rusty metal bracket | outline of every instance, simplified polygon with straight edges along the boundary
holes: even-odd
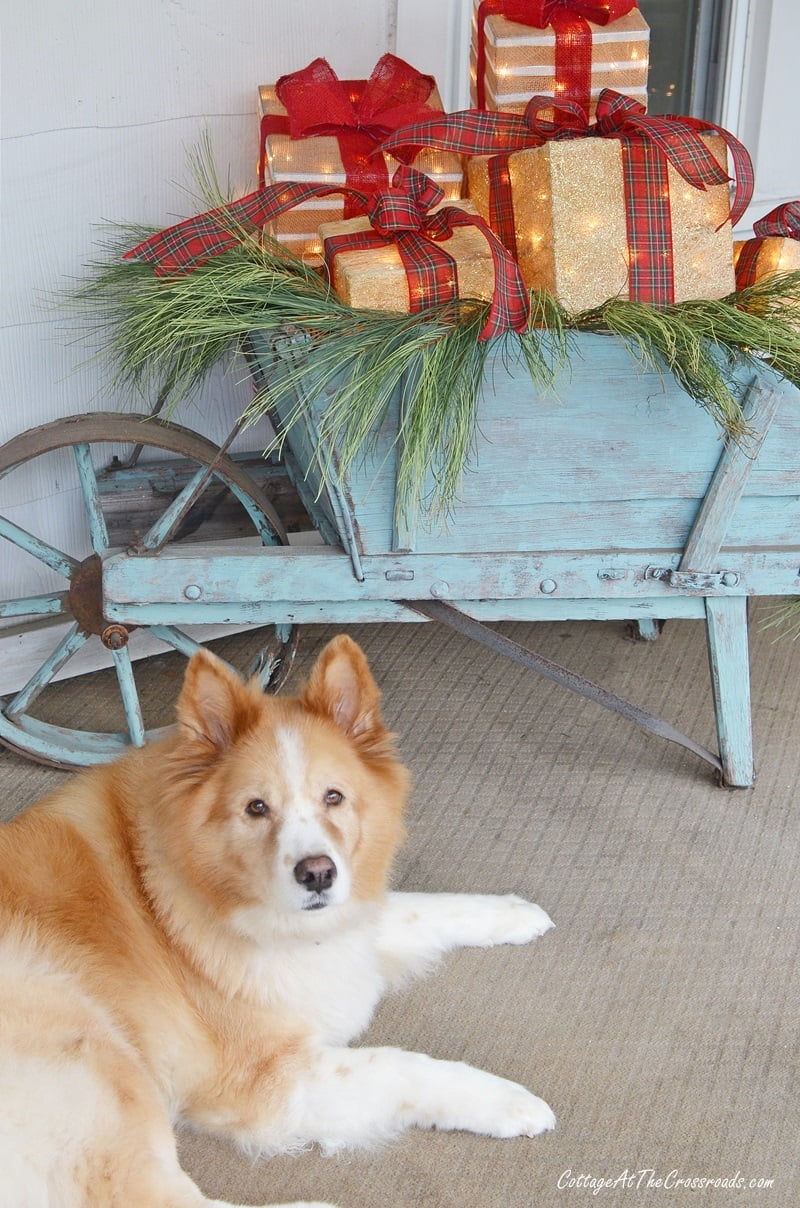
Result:
[[[707,594],[724,587],[735,587],[739,585],[741,577],[737,572],[725,570],[712,572],[698,571],[687,569],[649,566],[645,569],[644,580],[658,580],[679,591]]]

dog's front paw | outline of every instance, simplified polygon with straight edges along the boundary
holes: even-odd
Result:
[[[516,895],[504,895],[478,895],[474,896],[473,931],[470,943],[476,946],[491,946],[501,944],[525,944],[543,935],[555,925],[542,908]]]
[[[545,1101],[529,1092],[526,1088],[511,1083],[511,1089],[498,1106],[495,1130],[491,1134],[502,1139],[518,1136],[532,1137],[555,1128],[556,1120],[554,1113]]]
[[[289,1203],[274,1205],[264,1205],[263,1208],[338,1208],[338,1206],[327,1202],[306,1202],[293,1201]],[[222,1201],[212,1201],[212,1208],[236,1208],[234,1206]]]
[[[338,1208],[338,1206],[327,1202],[318,1202],[296,1202],[286,1205],[285,1208]]]
[[[454,1126],[499,1138],[510,1138],[520,1136],[532,1137],[554,1128],[557,1120],[546,1102],[534,1095],[520,1084],[480,1071],[475,1074],[471,1085],[462,1086],[463,1097],[457,1110],[464,1118]]]

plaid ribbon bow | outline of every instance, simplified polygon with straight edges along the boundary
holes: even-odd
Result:
[[[435,182],[413,169],[401,165],[394,174],[392,186],[372,199],[368,211],[371,229],[334,236],[325,240],[325,258],[330,270],[336,254],[343,251],[396,245],[407,277],[411,312],[416,313],[435,305],[455,300],[459,296],[457,263],[441,245],[458,226],[475,226],[482,232],[491,250],[494,272],[494,292],[486,323],[479,336],[480,341],[490,339],[507,330],[524,331],[529,315],[529,298],[516,263],[483,219],[450,205],[435,209],[444,199],[444,193]]]
[[[367,195],[345,186],[325,186],[288,182],[266,186],[234,202],[185,220],[155,234],[124,254],[123,259],[136,259],[153,265],[155,275],[160,277],[185,275],[215,256],[237,247],[247,238],[260,238],[263,227],[283,212],[310,198],[339,194],[353,195],[365,212],[369,201]]]
[[[560,100],[574,101],[588,107],[591,89],[592,34],[588,22],[605,25],[620,18],[638,6],[636,0],[527,0],[482,0],[476,12],[476,92],[478,108],[485,109],[485,23],[488,16],[499,15],[510,21],[542,29],[551,26],[555,34],[555,60],[554,91]]]
[[[722,128],[699,119],[669,115],[651,118],[639,102],[606,88],[599,95],[595,122],[590,125],[584,108],[572,102],[555,102],[551,97],[533,96],[523,115],[470,110],[396,131],[383,146],[400,159],[420,145],[439,147],[465,154],[489,156],[490,224],[507,248],[516,256],[515,214],[507,160],[514,151],[541,146],[547,141],[591,137],[618,138],[623,144],[627,233],[631,259],[631,296],[654,305],[669,305],[674,299],[671,222],[667,169],[667,162],[692,186],[701,190],[731,179],[700,138],[702,131],[721,134],[732,154],[735,184],[729,217],[734,225],[747,208],[754,187],[751,158],[741,142]],[[552,120],[541,117],[542,110],[555,113]]]
[[[800,240],[800,200],[781,204],[755,223],[753,227],[755,237],[745,242],[741,249],[736,265],[737,288],[742,289],[755,284],[758,255],[766,238],[781,237]]]
[[[450,206],[429,212],[445,198],[442,189],[418,171],[401,166],[394,174],[392,186],[372,199],[346,186],[330,187],[293,182],[268,186],[227,205],[183,221],[152,236],[124,254],[124,259],[136,259],[153,265],[156,277],[184,275],[215,256],[240,245],[248,237],[260,238],[262,227],[286,210],[310,198],[339,193],[353,195],[375,224],[372,230],[337,236],[325,242],[328,265],[340,250],[397,244],[409,282],[410,310],[415,312],[458,297],[457,271],[454,259],[440,246],[458,225],[475,225],[484,235],[492,252],[495,280],[493,300],[480,339],[487,340],[509,329],[523,331],[527,325],[530,301],[517,265],[487,224],[479,217]]]
[[[722,128],[696,118],[675,116],[649,117],[641,104],[611,90],[602,90],[598,101],[595,134],[600,137],[619,138],[623,145],[623,169],[625,182],[627,235],[630,252],[630,293],[632,297],[656,306],[673,304],[674,300],[674,278],[672,254],[672,226],[667,167],[668,162],[693,187],[702,190],[731,180],[725,168],[717,162],[700,137],[701,132],[711,131],[721,135],[729,148],[733,162],[735,186],[728,217],[734,226],[746,209],[754,188],[752,161],[742,143]]]
[[[383,156],[376,153],[378,144],[395,129],[440,113],[426,104],[435,87],[434,77],[422,74],[402,59],[386,53],[380,58],[367,81],[341,81],[325,58],[317,58],[300,71],[282,76],[276,83],[276,96],[286,110],[286,115],[265,115],[261,121],[261,149],[259,161],[259,184],[263,187],[266,181],[266,145],[269,134],[288,134],[292,140],[320,136],[337,137],[347,185],[370,195],[389,186],[389,176]],[[353,198],[345,197],[345,217],[351,217],[364,212]]]

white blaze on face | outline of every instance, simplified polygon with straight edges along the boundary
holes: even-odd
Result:
[[[326,808],[324,797],[330,785],[319,780],[320,773],[312,767],[301,735],[294,729],[280,727],[275,734],[282,785],[281,819],[277,839],[277,892],[280,906],[289,910],[308,909],[312,904],[316,907],[341,904],[348,899],[351,887],[351,875],[343,852],[339,849],[329,826],[325,826]],[[331,886],[320,894],[311,891],[296,880],[295,869],[303,859],[328,856],[336,867],[336,875]]]

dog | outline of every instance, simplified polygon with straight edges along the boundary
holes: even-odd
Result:
[[[544,910],[515,896],[387,892],[390,865],[403,835],[408,776],[381,717],[380,694],[361,648],[342,634],[324,647],[298,697],[268,697],[208,651],[197,652],[188,665],[170,735],[80,774],[0,828],[0,1199],[1,1208],[234,1208],[206,1198],[178,1164],[174,1126],[178,1123],[229,1139],[251,1154],[269,1155],[318,1143],[326,1152],[373,1145],[411,1126],[472,1131],[496,1137],[532,1136],[555,1126],[551,1109],[522,1086],[466,1065],[387,1047],[347,1047],[367,1026],[381,996],[458,946],[527,943],[553,926]]]

